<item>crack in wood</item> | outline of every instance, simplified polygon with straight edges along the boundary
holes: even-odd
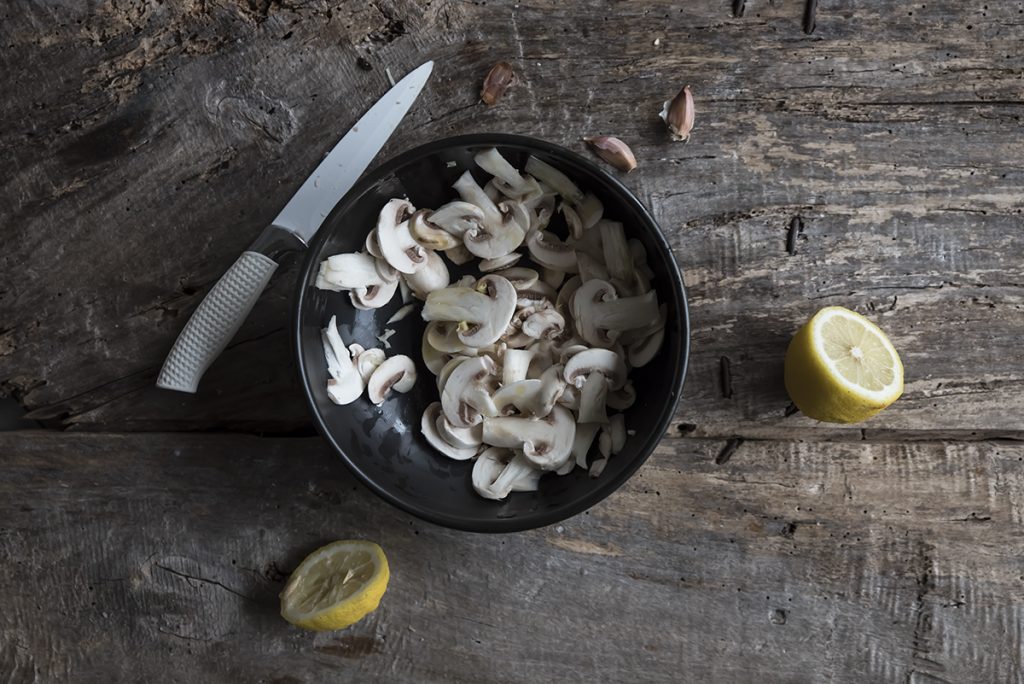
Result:
[[[722,465],[728,462],[734,455],[745,440],[741,438],[734,438],[727,441],[727,442],[716,457],[714,461],[716,465]]]
[[[158,563],[154,563],[154,566],[171,574],[182,578],[191,584],[192,581],[198,582],[215,586],[225,590],[232,594],[249,601],[258,603],[257,599],[235,590],[219,581],[192,575],[166,567]]]
[[[721,393],[724,398],[732,398],[733,394],[733,386],[731,368],[731,362],[729,358],[724,355],[720,357],[720,387]]]

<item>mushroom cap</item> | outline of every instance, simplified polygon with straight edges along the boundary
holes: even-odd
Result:
[[[522,332],[533,339],[552,339],[561,335],[565,328],[565,321],[562,315],[552,308],[536,311],[524,320],[522,326]]]
[[[457,448],[466,449],[477,449],[482,443],[482,423],[469,428],[460,428],[452,425],[442,413],[437,416],[436,426],[439,435],[449,444]]]
[[[608,381],[611,389],[619,389],[623,387],[627,379],[627,371],[623,357],[615,351],[601,348],[594,348],[581,351],[572,355],[566,362],[564,370],[565,381],[581,389],[587,377],[596,372],[600,372]]]
[[[435,252],[431,250],[426,250],[426,264],[414,273],[405,275],[404,279],[416,296],[423,299],[431,292],[447,287],[451,281],[448,269],[442,258]]]
[[[518,252],[509,252],[511,253],[492,259],[484,259],[477,265],[482,272],[502,271],[507,270],[521,259],[522,254]],[[504,272],[501,275],[508,277]]]
[[[415,240],[423,247],[430,250],[444,250],[452,248],[460,244],[460,240],[454,235],[429,221],[427,217],[431,212],[424,208],[415,212],[409,220],[410,232]]]
[[[570,457],[575,433],[576,423],[571,413],[563,407],[556,405],[548,416],[541,418],[513,417],[489,417],[484,419],[483,442],[497,446],[522,449],[524,455],[533,465],[542,470],[556,470],[562,467]]]
[[[452,186],[458,193],[463,201],[475,205],[483,214],[483,223],[497,223],[501,221],[501,214],[497,206],[475,180],[471,172],[466,170]]]
[[[376,266],[376,259],[370,254],[363,252],[332,255],[322,262],[318,275],[327,282],[341,289],[365,288],[375,285],[381,285],[385,282]]]
[[[369,399],[376,405],[381,405],[391,390],[402,393],[409,391],[415,383],[417,374],[414,363],[411,358],[405,355],[397,355],[386,359],[373,372],[367,384],[367,391]]]
[[[423,266],[426,260],[425,250],[416,241],[411,234],[408,219],[416,211],[411,203],[402,199],[392,199],[381,209],[376,228],[377,239],[382,257],[393,267],[403,273],[413,273]]]
[[[464,246],[474,255],[484,259],[494,259],[508,255],[522,244],[529,222],[529,214],[520,202],[509,201],[498,204],[498,220],[486,219],[475,227],[467,230],[463,237]]]
[[[516,307],[517,297],[516,290],[507,279],[499,275],[490,274],[477,281],[476,290],[484,292],[490,303],[487,316],[483,321],[466,321],[478,324],[459,331],[459,338],[468,346],[481,347],[493,344],[500,338],[508,326]]]
[[[441,394],[441,404],[444,414],[454,427],[471,427],[481,422],[485,415],[496,415],[497,411],[490,397],[492,386],[497,381],[493,377],[497,366],[489,356],[481,356],[468,359],[455,366],[443,387]]]
[[[510,267],[502,270],[500,274],[511,282],[514,287],[517,291],[530,288],[537,283],[539,279],[539,275],[537,271],[531,268],[525,267]]]
[[[578,273],[578,266],[576,253],[572,246],[560,240],[553,234],[542,230],[538,230],[530,234],[525,240],[530,253],[535,261],[545,267],[569,273]]]
[[[364,382],[368,382],[373,373],[386,359],[386,354],[383,349],[377,348],[372,348],[364,350],[355,356],[355,364],[358,371]]]
[[[389,302],[393,297],[398,287],[398,280],[377,285],[372,285],[366,288],[353,288],[349,293],[350,300],[354,307],[361,310],[366,310],[380,308]]]
[[[597,325],[595,321],[594,308],[599,303],[616,299],[617,295],[613,286],[606,281],[598,279],[592,279],[580,285],[571,298],[571,308],[574,325],[580,336],[589,344],[600,347],[607,347],[614,343],[617,333],[608,331]]]
[[[426,409],[421,418],[421,431],[428,443],[440,453],[454,460],[466,461],[476,456],[477,448],[456,448],[444,440],[437,430],[437,420],[441,413],[441,402],[433,402]]]
[[[426,217],[429,223],[442,229],[459,238],[468,230],[476,226],[484,220],[484,212],[477,206],[469,202],[455,201],[444,205]]]

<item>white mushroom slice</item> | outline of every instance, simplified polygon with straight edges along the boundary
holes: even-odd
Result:
[[[496,205],[477,183],[471,172],[466,170],[452,186],[465,202],[475,205],[483,212],[483,219],[480,223],[496,224],[501,221],[501,213]]]
[[[527,373],[535,352],[529,349],[507,349],[504,354],[502,369],[502,383],[508,385],[526,379]]]
[[[331,377],[327,382],[327,393],[330,400],[336,404],[343,405],[351,403],[357,399],[363,391],[364,383],[355,366],[352,362],[349,350],[345,345],[337,328],[336,316],[332,316],[327,326],[321,333],[328,373]]]
[[[571,385],[566,384],[562,392],[557,401],[560,405],[564,406],[575,413],[578,413],[580,406],[580,394],[578,390]]]
[[[425,251],[412,236],[407,219],[414,211],[413,205],[405,199],[391,199],[380,212],[376,228],[377,238],[382,256],[389,264],[402,273],[414,273],[426,263]]]
[[[459,280],[452,284],[457,287],[467,287],[472,288],[476,285],[477,281],[476,277],[470,274],[467,274],[462,276]]]
[[[556,475],[562,476],[566,475],[573,470],[576,464],[572,458],[566,460],[566,462],[563,466],[555,471]]]
[[[365,348],[361,345],[357,343],[352,343],[348,345],[348,349],[351,355],[351,359],[355,362],[358,358],[358,356],[364,352]]]
[[[407,317],[411,312],[415,310],[415,304],[406,304],[398,309],[385,323],[389,325],[400,321]]]
[[[581,283],[596,279],[608,281],[610,277],[608,269],[599,261],[595,259],[587,253],[581,251],[577,253],[577,259]]]
[[[458,336],[457,323],[446,321],[433,321],[427,324],[424,335],[427,342],[433,349],[448,354],[465,354],[470,355],[466,345],[462,343]]]
[[[530,286],[518,288],[517,297],[517,308],[524,308],[533,307],[542,308],[549,308],[551,304],[557,297],[556,291],[544,282],[539,280]]]
[[[436,290],[427,296],[422,313],[423,319],[427,321],[448,321],[458,323],[463,322],[474,324],[484,323],[490,316],[492,305],[492,301],[487,295],[473,287],[465,287],[455,286]]]
[[[457,448],[464,449],[477,449],[482,443],[482,423],[470,428],[459,428],[452,425],[442,413],[438,415],[436,425],[438,433],[446,442]]]
[[[589,229],[596,225],[601,219],[603,215],[603,204],[595,195],[588,193],[583,199],[575,208],[582,222],[584,229]]]
[[[660,319],[656,294],[653,290],[640,296],[618,298],[613,286],[605,281],[595,279],[586,282],[576,292],[572,300],[572,313],[576,328],[581,337],[591,345],[603,347],[609,347],[615,342],[622,331],[649,326]]]
[[[611,455],[611,436],[608,425],[603,425],[598,437],[598,450],[603,459],[608,459]]]
[[[455,355],[447,361],[437,374],[436,382],[439,392],[442,391],[455,368],[462,362],[472,357],[460,355]]]
[[[400,278],[399,282],[399,286],[401,299],[403,304],[407,304],[411,302],[412,298],[411,290],[406,282],[404,278]]]
[[[577,205],[584,199],[584,194],[569,177],[549,164],[531,155],[525,165],[525,171],[538,180],[552,187],[555,191],[572,204]]]
[[[470,427],[481,422],[485,415],[496,415],[497,410],[490,397],[491,393],[490,380],[496,371],[495,362],[488,356],[480,356],[463,361],[454,368],[444,385],[441,395],[442,410],[451,424],[456,427]]]
[[[366,252],[376,258],[383,258],[377,237],[376,228],[372,228],[368,234],[364,244]]]
[[[455,247],[447,250],[444,252],[448,259],[457,265],[463,265],[471,261],[474,257],[463,244],[460,244]]]
[[[566,364],[572,357],[581,352],[587,351],[590,348],[582,344],[569,344],[562,347],[559,360],[562,364]]]
[[[565,272],[554,269],[544,267],[542,270],[542,279],[545,284],[555,289],[559,288],[565,280],[566,276]]]
[[[521,259],[522,254],[518,252],[512,252],[503,256],[492,259],[484,259],[479,264],[479,269],[483,272],[491,272],[506,269],[512,266]],[[502,273],[503,276],[507,277],[506,273]]]
[[[604,254],[602,240],[602,233],[599,227],[604,222],[603,220],[591,229],[586,229],[580,239],[570,241],[574,249],[578,252],[584,252],[599,263],[604,263]]]
[[[582,284],[582,280],[580,276],[576,275],[568,279],[561,287],[558,291],[555,301],[555,308],[568,319],[571,315],[571,301],[574,294]]]
[[[494,344],[506,330],[516,307],[516,291],[508,280],[498,275],[490,274],[480,279],[474,288],[451,287],[436,291],[428,295],[423,313],[424,320],[443,320],[459,322],[458,336],[463,343],[472,347],[480,347]]]
[[[631,366],[635,368],[645,366],[655,357],[663,342],[665,333],[664,327],[660,327],[646,339],[635,343],[628,347],[628,359]]]
[[[539,231],[533,233],[527,238],[526,242],[531,255],[535,261],[545,267],[569,273],[576,273],[578,269],[576,254],[573,247],[563,242],[551,233]]]
[[[581,239],[583,235],[584,227],[582,220],[579,215],[573,207],[563,201],[559,205],[559,211],[564,215],[570,238],[573,240],[577,240]]]
[[[544,371],[540,377],[541,387],[535,399],[536,403],[534,414],[540,417],[548,416],[568,386],[562,378],[563,369],[560,365],[554,364]]]
[[[608,391],[608,383],[603,373],[596,371],[588,375],[580,390],[580,405],[578,413],[578,423],[607,423],[606,404],[606,399]]]
[[[366,288],[354,288],[349,293],[351,302],[356,309],[365,310],[380,308],[389,302],[393,297],[398,287],[398,280],[392,282],[379,285],[372,285]]]
[[[465,461],[473,458],[477,452],[477,448],[460,448],[454,447],[445,441],[438,432],[436,423],[441,411],[441,402],[433,402],[425,410],[421,419],[421,431],[431,446],[444,455],[454,460]]]
[[[374,371],[385,361],[386,357],[384,350],[377,348],[372,348],[364,351],[355,357],[355,364],[358,371],[364,382],[368,382]]]
[[[587,457],[594,440],[601,426],[596,423],[589,423],[587,424],[578,424],[576,430],[574,441],[571,452],[577,466],[587,469]]]
[[[522,332],[529,337],[536,339],[554,339],[563,333],[565,329],[565,321],[562,315],[552,308],[541,310],[531,314],[522,324]]]
[[[492,178],[483,186],[483,190],[490,200],[496,204],[504,198],[504,195],[498,186],[496,178]]]
[[[342,289],[366,288],[372,286],[385,284],[384,280],[376,267],[376,259],[369,254],[361,252],[341,254],[331,256],[321,263],[319,274],[325,281]]]
[[[537,198],[532,207],[528,207],[530,212],[530,224],[527,231],[528,236],[538,232],[546,230],[555,211],[555,196],[552,194],[545,194]]]
[[[482,452],[474,464],[471,476],[471,481],[475,491],[482,497],[493,500],[500,500],[506,497],[512,491],[509,485],[507,491],[501,492],[494,488],[494,484],[505,469],[512,456],[511,452],[506,449],[491,447]]]
[[[474,161],[483,170],[495,177],[497,187],[505,194],[511,197],[518,197],[524,195],[531,189],[526,178],[499,153],[496,148],[489,148],[475,155]]]
[[[597,478],[602,474],[607,464],[608,460],[607,458],[602,458],[595,461],[591,466],[588,473],[590,478]]]
[[[450,277],[448,269],[442,258],[435,251],[427,250],[426,255],[426,261],[424,266],[414,273],[405,275],[404,280],[417,298],[425,299],[430,293],[448,286],[450,281]]]
[[[432,212],[430,210],[422,209],[415,212],[409,220],[409,226],[412,236],[422,247],[433,250],[446,250],[457,246],[460,241],[455,235],[439,227],[427,219]]]
[[[399,277],[399,272],[384,259],[376,259],[375,264],[377,271],[381,278],[386,283],[391,283],[397,281]]]
[[[525,379],[515,382],[505,384],[493,394],[492,398],[500,416],[507,416],[516,413],[535,415],[538,407],[538,396],[541,390],[542,381],[538,379]]]
[[[586,379],[593,373],[600,372],[609,383],[611,389],[620,389],[625,385],[627,378],[627,370],[622,355],[610,350],[601,348],[593,348],[573,354],[566,362],[564,370],[564,376],[566,381],[578,388],[582,388]]]
[[[514,491],[535,491],[538,487],[542,472],[535,468],[529,460],[521,452],[516,452],[515,456],[510,460],[492,485],[492,490],[497,494],[505,494]]]
[[[407,392],[414,386],[417,374],[414,363],[410,357],[403,355],[396,355],[385,360],[374,370],[367,384],[367,392],[369,400],[378,406],[383,403],[391,390],[401,393]]]
[[[504,268],[500,275],[509,280],[517,291],[529,289],[538,282],[539,278],[538,272],[532,268],[520,267]]]
[[[606,399],[607,407],[621,411],[628,409],[635,403],[637,396],[632,382],[628,381],[623,388],[609,392]]]
[[[377,339],[383,344],[385,349],[390,349],[391,345],[389,341],[390,339],[396,332],[394,329],[386,328],[381,334],[377,336]]]
[[[457,237],[461,237],[466,231],[476,226],[484,220],[484,212],[476,205],[469,202],[455,201],[444,205],[426,217],[431,224],[444,230]]]
[[[527,378],[540,378],[550,368],[555,365],[549,350],[542,346],[546,342],[540,342],[529,347],[535,351],[527,372]]]
[[[611,278],[632,285],[634,281],[634,271],[633,256],[626,239],[623,225],[617,222],[609,221],[602,221],[599,227],[601,231],[601,241],[605,265]]]
[[[421,355],[428,370],[436,376],[441,370],[447,362],[448,358],[447,354],[433,347],[430,343],[426,330],[422,336],[421,347]]]
[[[647,264],[647,257],[646,250],[641,241],[635,238],[630,238],[627,242],[633,262],[635,268]]]
[[[571,413],[563,407],[556,405],[548,416],[541,418],[511,417],[489,417],[484,420],[483,441],[494,446],[522,449],[523,453],[531,463],[542,470],[548,471],[560,469],[570,457],[575,434],[576,424]]]
[[[516,202],[503,202],[498,205],[500,209],[500,218],[496,221],[486,221],[467,231],[463,237],[464,246],[474,255],[484,259],[495,259],[509,254],[521,245],[526,233],[524,223],[528,225],[529,217],[522,205]]]

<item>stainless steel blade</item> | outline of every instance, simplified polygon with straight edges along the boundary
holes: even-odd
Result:
[[[306,242],[314,235],[337,202],[356,182],[391,135],[418,96],[432,72],[433,62],[429,61],[405,76],[371,107],[335,146],[306,180],[273,222],[274,226],[293,232]]]

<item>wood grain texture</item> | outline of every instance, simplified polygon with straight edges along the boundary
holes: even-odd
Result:
[[[581,134],[612,133],[631,143],[641,166],[625,180],[656,214],[670,238],[689,285],[694,329],[692,366],[679,418],[705,436],[860,438],[859,430],[833,430],[799,417],[786,418],[780,366],[789,335],[818,307],[838,303],[869,314],[891,334],[907,365],[907,396],[867,426],[874,433],[1019,437],[1024,360],[1018,341],[1024,326],[1024,220],[1020,196],[1024,153],[1024,9],[1019,2],[968,5],[952,0],[903,7],[877,1],[823,3],[810,36],[802,31],[803,2],[746,2],[740,18],[723,2],[572,3],[455,1],[153,3],[109,1],[8,7],[0,24],[4,171],[0,173],[0,224],[6,248],[0,259],[0,387],[46,425],[79,429],[307,431],[286,335],[294,271],[284,268],[195,398],[174,396],[152,388],[157,368],[188,315],[212,283],[279,208],[319,158],[386,86],[385,66],[398,76],[428,58],[438,60],[435,78],[381,157],[450,134],[496,130],[535,135],[582,151]],[[691,144],[670,144],[655,112],[684,82],[693,85],[699,112]],[[523,80],[494,108],[477,102],[479,79],[498,58],[512,60]],[[721,356],[731,361],[731,397],[717,385]],[[786,235],[794,215],[805,223],[790,255]]]
[[[583,516],[527,534],[488,536],[452,532],[413,520],[361,488],[318,440],[186,435],[0,434],[0,597],[0,680],[7,682],[61,681],[346,682],[677,681],[1020,682],[1023,602],[1020,555],[1024,446],[991,442],[907,444],[742,442],[725,465],[714,462],[725,442],[711,439],[668,439],[625,488]],[[392,566],[392,582],[379,611],[347,631],[315,635],[294,630],[277,616],[277,596],[289,571],[307,553],[327,540],[367,537],[382,543]]]

